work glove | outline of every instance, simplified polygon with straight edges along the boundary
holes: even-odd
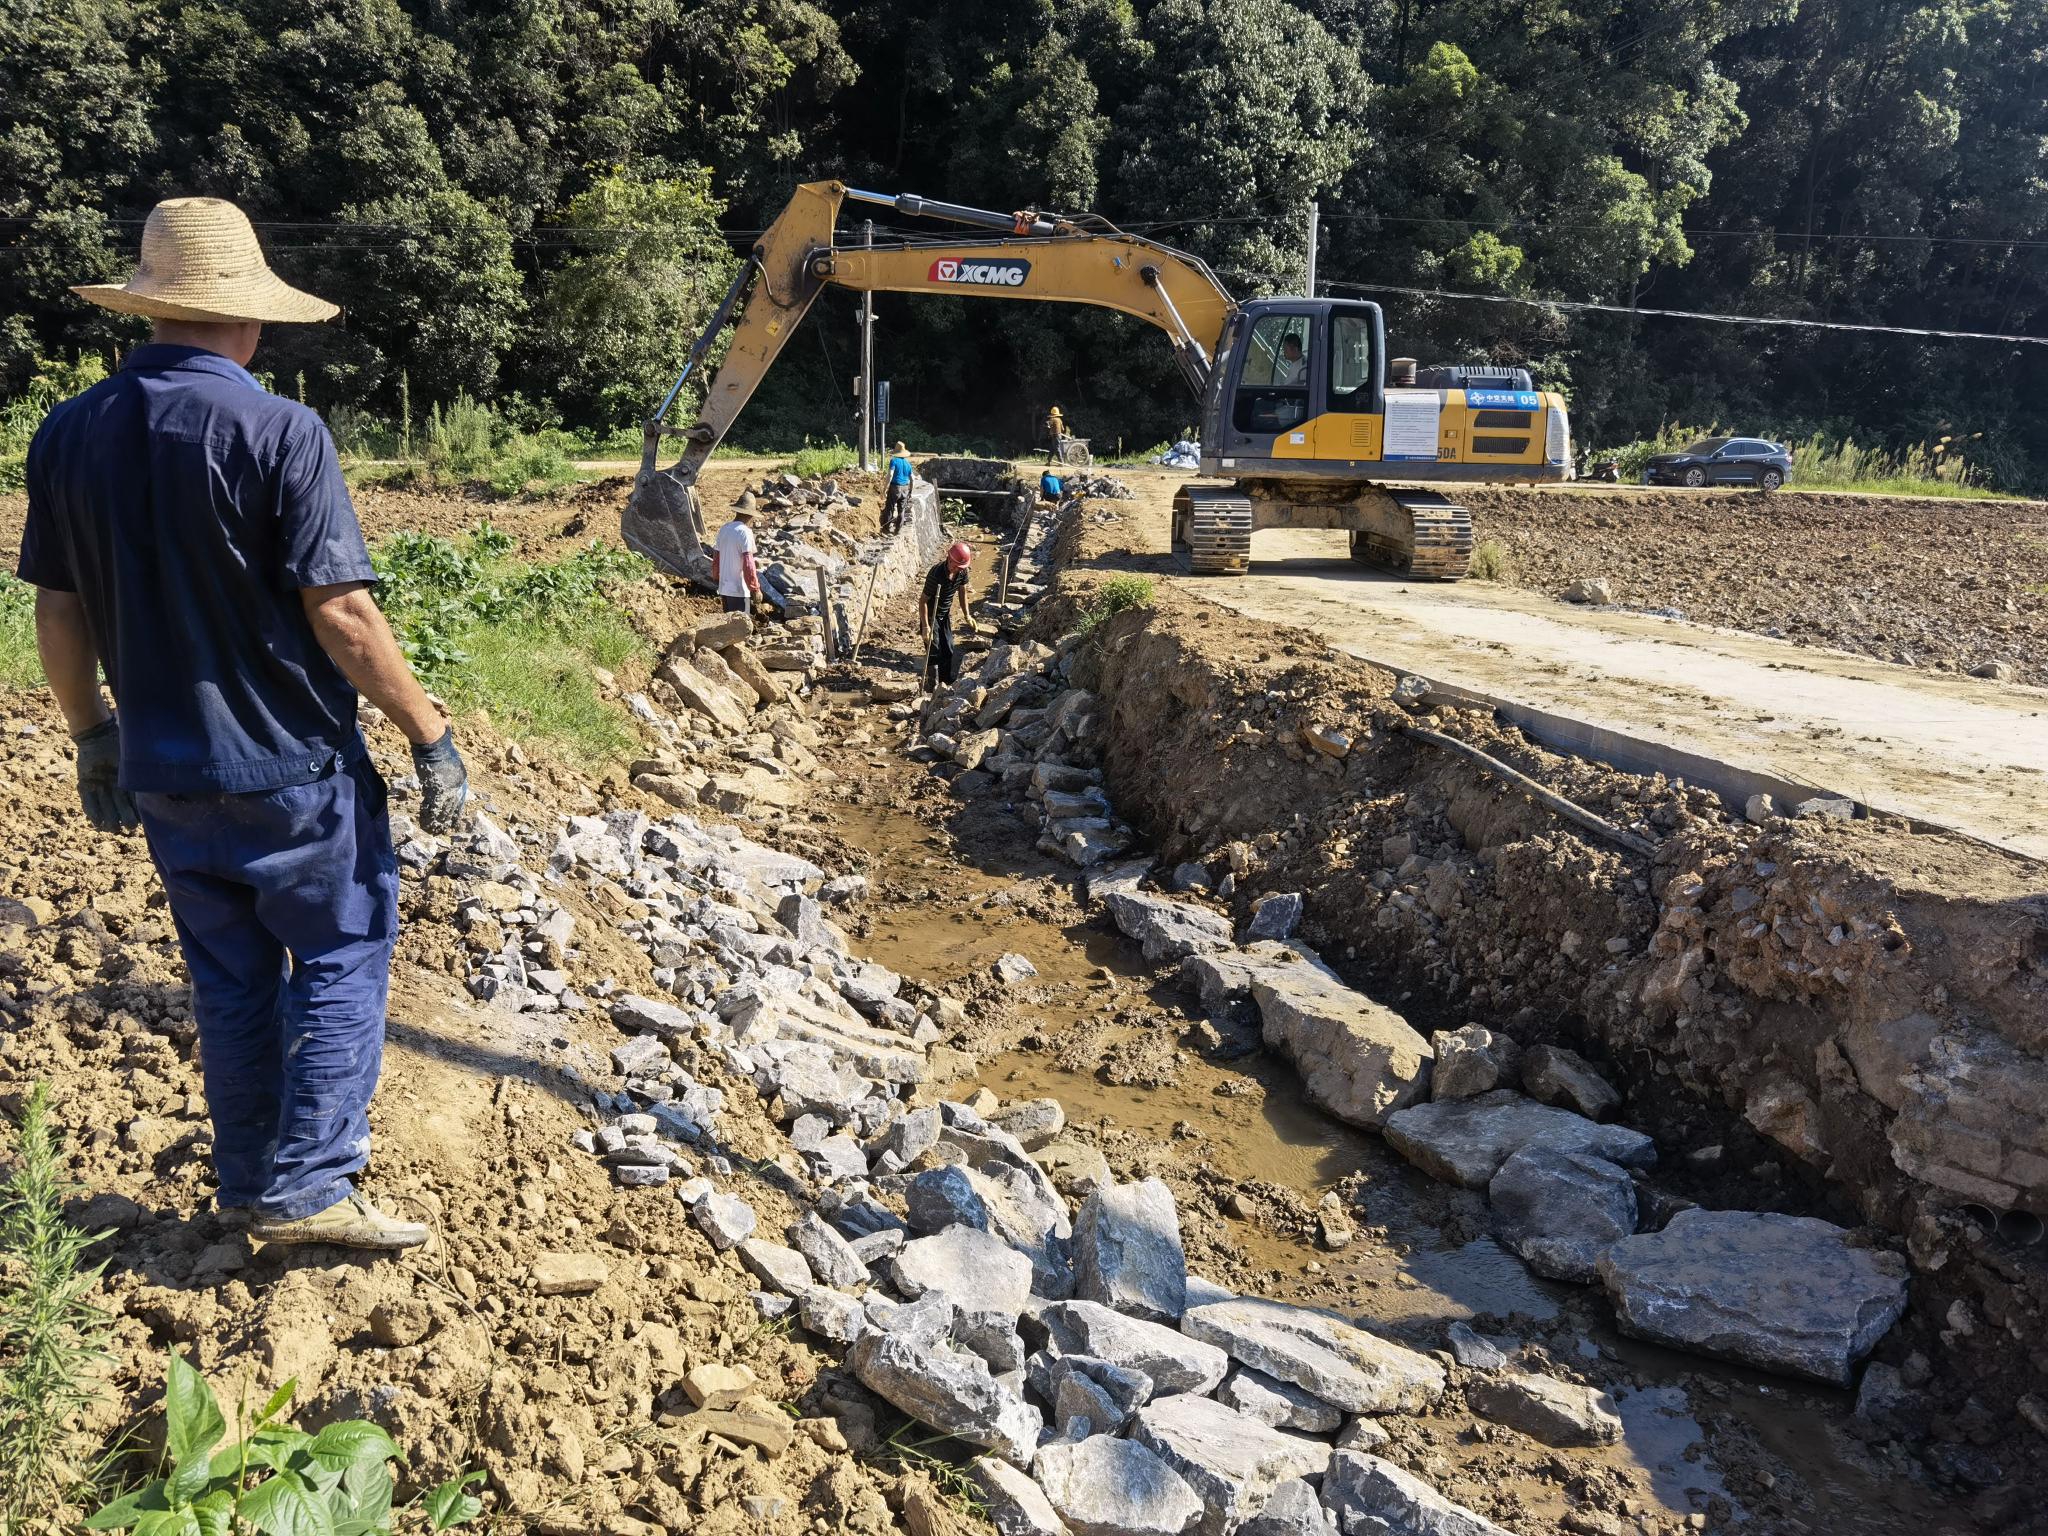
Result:
[[[118,718],[112,718],[73,738],[77,749],[77,774],[79,793],[86,818],[93,827],[104,832],[127,832],[136,830],[140,823],[132,797],[118,785],[120,742]]]
[[[412,758],[421,786],[420,827],[431,834],[445,834],[454,828],[462,813],[468,794],[466,767],[455,745],[451,728],[433,743],[412,746]]]

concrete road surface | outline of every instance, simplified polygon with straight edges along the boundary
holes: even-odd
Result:
[[[1572,607],[1539,595],[1489,583],[1412,584],[1359,569],[1346,560],[1342,533],[1277,530],[1257,534],[1249,577],[1185,578],[1189,590],[1246,615],[1309,628],[1349,654],[1783,778],[1836,790],[1881,809],[1919,817],[2034,856],[2048,858],[2048,691],[1914,671],[1840,653],[1646,615]]]

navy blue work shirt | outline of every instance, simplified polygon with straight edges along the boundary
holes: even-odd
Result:
[[[225,357],[192,347],[152,344],[132,350],[119,373],[53,409],[31,443],[25,467],[29,505],[17,574],[26,582],[78,595],[122,720],[120,785],[143,792],[262,791],[311,782],[362,755],[355,690],[319,646],[303,608],[299,589],[376,579],[327,429],[313,411],[267,392],[247,371]]]

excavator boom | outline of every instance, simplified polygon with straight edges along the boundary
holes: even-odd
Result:
[[[1197,258],[1140,237],[1030,212],[1008,215],[913,197],[860,192],[829,181],[802,184],[760,240],[691,352],[681,375],[644,431],[642,463],[624,521],[625,542],[673,573],[702,580],[708,570],[704,528],[692,490],[699,474],[823,288],[990,297],[1087,304],[1133,315],[1163,330],[1190,386],[1199,398],[1208,384],[1217,339],[1236,306],[1209,268]],[[837,213],[848,198],[890,206],[903,213],[1010,231],[990,238],[915,240],[870,249],[834,245]],[[729,325],[732,339],[695,423],[679,430],[667,420],[682,387]],[[657,467],[662,440],[673,435],[684,442],[678,461],[665,471]]]

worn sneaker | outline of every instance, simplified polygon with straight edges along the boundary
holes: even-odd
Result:
[[[257,1219],[250,1224],[250,1237],[259,1242],[285,1244],[324,1244],[374,1250],[401,1250],[426,1244],[431,1233],[425,1225],[397,1220],[380,1211],[359,1193],[352,1193],[341,1201],[309,1217],[292,1220]]]

